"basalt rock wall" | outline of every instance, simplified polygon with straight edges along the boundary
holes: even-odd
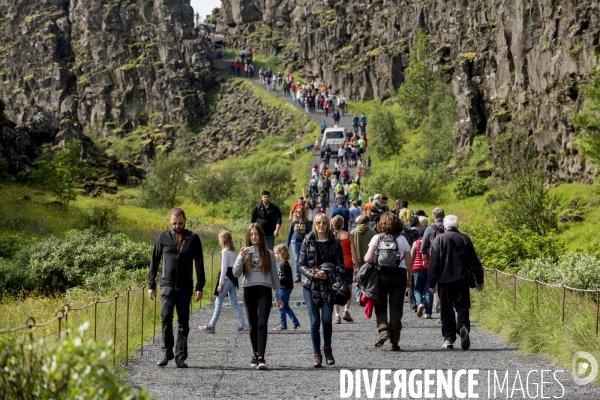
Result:
[[[600,52],[600,3],[596,0],[451,0],[428,1],[406,0],[225,0],[218,16],[218,31],[224,35],[229,47],[245,47],[269,54],[282,54],[285,64],[301,67],[305,78],[320,80],[339,94],[345,94],[353,100],[384,99],[392,95],[402,83],[410,49],[417,30],[422,29],[437,46],[437,56],[431,68],[441,69],[452,85],[457,104],[458,121],[455,132],[454,147],[456,155],[467,151],[476,135],[485,134],[493,147],[500,137],[519,136],[534,143],[551,173],[550,184],[565,182],[591,182],[597,167],[586,163],[574,147],[573,127],[569,117],[582,108],[583,100],[578,88],[592,68],[598,68],[594,52]]]

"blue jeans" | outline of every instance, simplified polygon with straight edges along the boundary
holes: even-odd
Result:
[[[280,318],[280,322],[283,326],[287,327],[286,315],[290,315],[289,316],[294,326],[300,325],[299,321],[293,311],[289,305],[289,300],[292,290],[293,289],[280,289],[280,296],[283,303],[284,307],[283,309],[279,310]]]
[[[214,311],[213,316],[209,324],[214,328],[219,318],[226,295],[229,294],[230,302],[234,309],[237,315],[239,326],[245,326],[245,320],[240,306],[237,299],[237,290],[233,283],[230,279],[226,278],[223,284],[222,290],[217,298],[215,302],[215,307]]]
[[[418,271],[413,273],[414,289],[414,294],[417,306],[422,303],[425,304],[425,314],[432,315],[433,296],[429,290],[428,275],[428,271]],[[425,291],[425,302],[423,302],[423,291]]]
[[[301,275],[298,268],[298,263],[300,254],[301,244],[303,243],[299,242],[291,241],[291,246],[292,252],[294,259],[295,273],[295,277],[299,279],[301,278]]]
[[[275,239],[275,237],[273,236],[265,236],[266,242],[267,242],[267,246],[269,250],[273,250]]]
[[[313,354],[321,354],[320,341],[320,326],[323,325],[323,341],[325,347],[331,347],[332,331],[332,324],[333,306],[325,302],[321,309],[319,309],[313,304],[311,291],[303,287],[303,297],[308,310],[308,314],[310,319],[311,329],[311,337],[313,349]]]

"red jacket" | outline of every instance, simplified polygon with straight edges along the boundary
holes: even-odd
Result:
[[[413,263],[413,272],[426,271],[428,271],[428,268],[424,266],[423,261],[423,256],[420,251],[422,242],[422,238],[419,238],[416,243],[416,252],[415,257]],[[429,257],[429,255],[426,256]]]

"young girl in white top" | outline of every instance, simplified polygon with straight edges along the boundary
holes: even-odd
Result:
[[[200,329],[208,333],[215,334],[215,327],[220,315],[223,303],[227,295],[229,295],[230,302],[234,309],[237,315],[239,324],[238,327],[238,334],[247,330],[243,313],[237,299],[238,279],[234,277],[232,272],[235,259],[235,248],[231,233],[224,230],[219,233],[219,243],[222,249],[221,254],[221,272],[218,285],[216,291],[218,294],[215,304],[214,312],[210,323]]]

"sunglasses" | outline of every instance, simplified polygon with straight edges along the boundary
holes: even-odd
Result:
[[[315,221],[315,225],[321,226],[323,225],[327,225],[327,223],[323,221]]]

